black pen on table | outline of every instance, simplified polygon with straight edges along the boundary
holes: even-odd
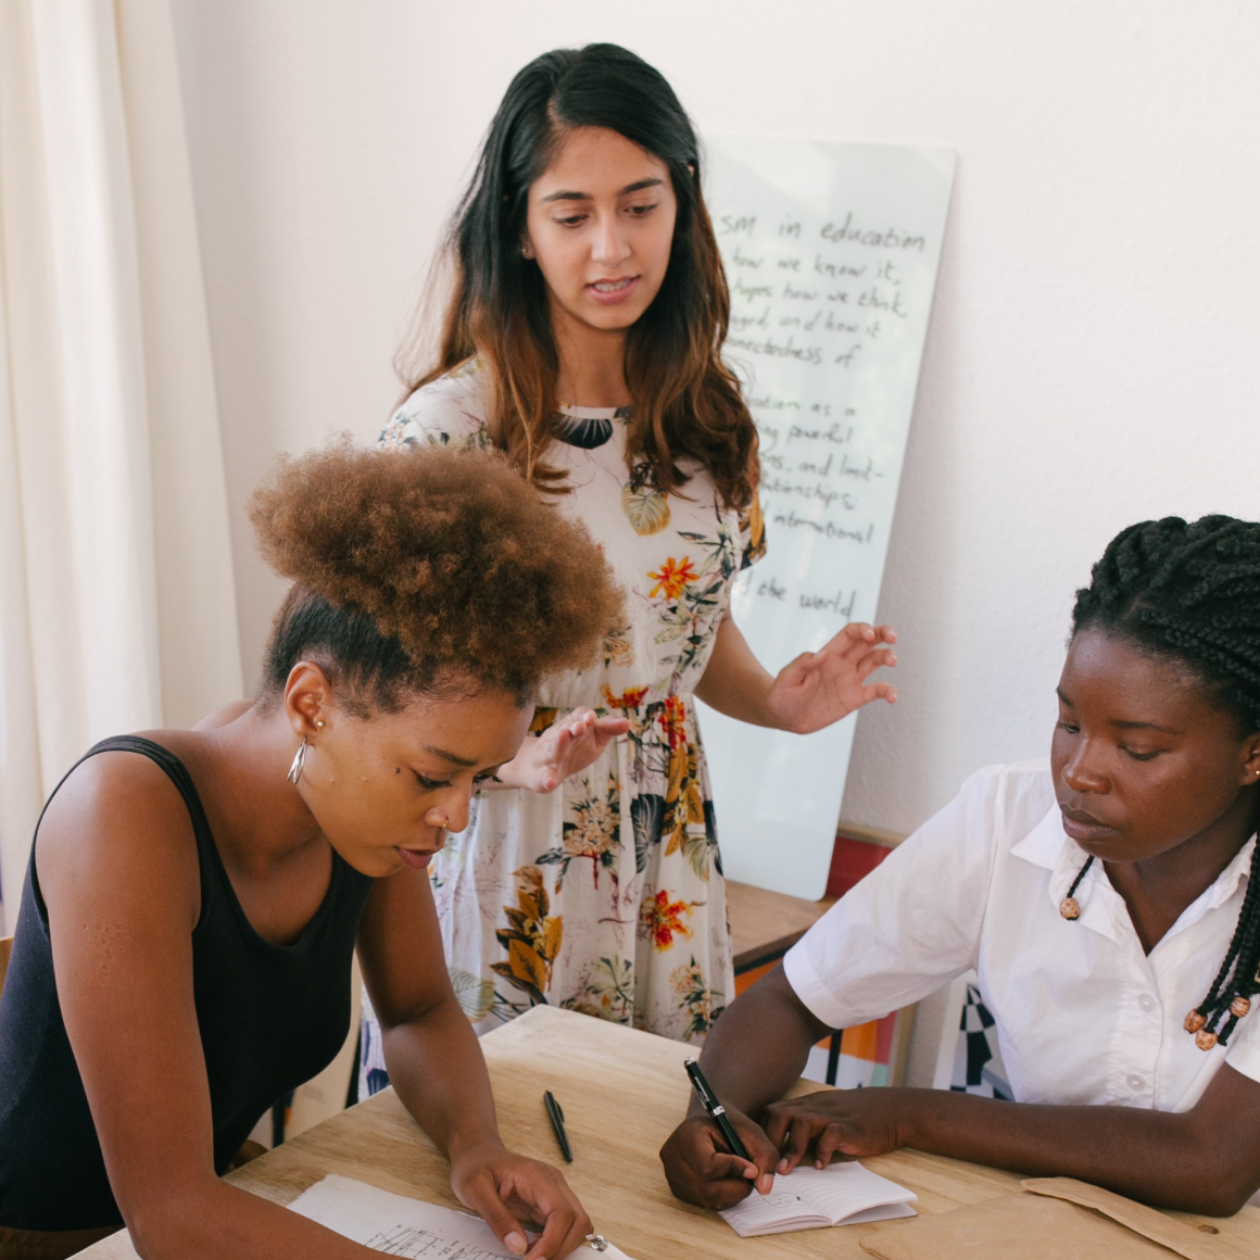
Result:
[[[696,1060],[688,1059],[683,1063],[699,1099],[709,1115],[713,1118],[732,1152],[738,1157],[751,1162],[751,1158],[730,1121],[724,1107],[718,1100]]]
[[[548,1115],[563,1156],[566,1162],[573,1162],[573,1157],[569,1141],[565,1130],[563,1112],[558,1102],[550,1091],[544,1091],[544,1101]]]

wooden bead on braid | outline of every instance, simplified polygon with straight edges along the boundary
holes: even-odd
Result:
[[[1059,912],[1064,919],[1071,921],[1078,919],[1081,913],[1080,906],[1074,895],[1084,876],[1094,861],[1092,854],[1084,864],[1071,885],[1067,894],[1060,903]]]
[[[1196,1009],[1188,1013],[1184,1021],[1184,1025],[1185,1031],[1191,1034],[1195,1034],[1205,1027],[1207,1022],[1206,1016]]]

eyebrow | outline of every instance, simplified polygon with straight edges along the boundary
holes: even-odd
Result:
[[[1179,729],[1148,721],[1139,721],[1116,719],[1111,719],[1109,725],[1122,730],[1151,730],[1172,735],[1178,735],[1182,733]],[[1075,708],[1074,704],[1060,688],[1056,687],[1055,691],[1060,700],[1069,707]]]
[[[570,200],[581,201],[589,201],[594,199],[591,194],[577,191],[565,190],[560,190],[540,199],[545,203]],[[658,178],[648,178],[628,185],[620,190],[616,196],[625,196],[652,187],[663,186],[665,180]]]
[[[432,746],[421,746],[421,751],[431,754],[455,765],[463,767],[471,767],[477,764],[476,759],[468,759],[443,749]]]

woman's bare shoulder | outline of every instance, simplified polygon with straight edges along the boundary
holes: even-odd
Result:
[[[191,818],[182,795],[165,771],[147,755],[112,749],[87,758],[68,775],[46,807],[36,838],[36,865],[41,895],[50,913],[59,906],[67,908],[85,902],[108,905],[111,897],[126,895],[127,901],[137,891],[186,904],[194,924],[199,910],[199,865]],[[167,732],[151,732],[146,736],[161,744]]]

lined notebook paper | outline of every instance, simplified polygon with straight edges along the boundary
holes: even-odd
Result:
[[[330,1175],[307,1190],[289,1205],[290,1209],[374,1250],[390,1255],[433,1260],[520,1260],[504,1249],[496,1236],[478,1216],[383,1191],[371,1185],[338,1175]],[[600,1253],[585,1245],[573,1254],[581,1260],[632,1260],[611,1244]]]
[[[802,1165],[786,1176],[775,1176],[771,1194],[764,1197],[754,1191],[745,1200],[720,1214],[742,1238],[844,1224],[856,1224],[917,1215],[909,1203],[917,1198],[914,1192],[873,1172],[856,1162],[833,1163],[823,1170]]]

